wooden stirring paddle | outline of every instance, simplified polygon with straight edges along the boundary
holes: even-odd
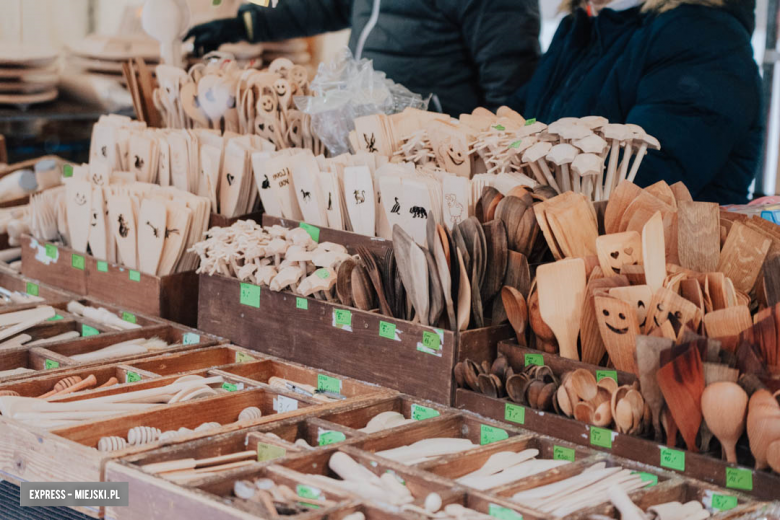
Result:
[[[540,266],[537,270],[537,283],[539,298],[539,309],[543,320],[554,332],[559,345],[560,356],[570,359],[579,359],[577,340],[580,328],[580,322],[585,294],[586,280],[585,261],[579,258],[573,258]]]
[[[701,397],[705,387],[702,361],[700,353],[695,343],[691,343],[683,353],[659,369],[657,373],[658,383],[673,418],[684,438],[687,448],[693,452],[698,452],[696,439],[702,420]]]

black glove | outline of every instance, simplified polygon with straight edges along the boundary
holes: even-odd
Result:
[[[194,52],[198,57],[218,49],[221,44],[226,43],[232,43],[247,39],[247,30],[242,18],[233,18],[217,20],[192,27],[183,39],[183,41],[195,37]]]

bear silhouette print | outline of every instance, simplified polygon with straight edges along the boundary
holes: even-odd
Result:
[[[411,208],[410,209],[410,213],[412,214],[413,218],[428,218],[426,209],[422,207],[415,206]]]

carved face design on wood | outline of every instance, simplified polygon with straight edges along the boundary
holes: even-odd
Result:
[[[665,288],[659,288],[653,296],[647,316],[645,328],[645,333],[651,332],[654,328],[659,327],[672,316],[683,325],[695,318],[697,310],[696,305],[673,292]]]
[[[448,140],[440,145],[439,152],[439,160],[446,171],[453,173],[459,171],[463,166],[468,157],[467,150],[452,140]]]
[[[76,192],[74,196],[74,202],[79,206],[84,206],[87,202],[87,198],[85,194],[80,192]]]
[[[283,98],[290,93],[290,86],[287,80],[282,79],[278,79],[273,83],[273,87],[274,91],[279,98]]]
[[[635,314],[630,304],[614,298],[608,298],[598,297],[599,303],[597,306],[597,315],[600,322],[600,327],[603,324],[607,331],[615,334],[622,335],[628,334],[632,328],[631,325],[636,322]]]
[[[275,112],[276,108],[276,101],[272,96],[268,95],[262,95],[260,102],[260,109],[264,112],[269,114]]]
[[[648,312],[653,295],[652,289],[646,285],[641,285],[637,286],[617,287],[609,290],[609,296],[615,298],[619,299],[631,305],[635,308],[640,329],[645,327]]]
[[[634,231],[599,236],[596,241],[596,247],[600,266],[605,277],[616,276],[621,273],[621,268],[625,265],[635,265],[641,262],[642,258],[642,245],[641,238],[638,232]]]
[[[304,85],[308,80],[308,76],[307,72],[305,68],[301,66],[294,66],[289,73],[289,77],[292,82],[300,86]]]
[[[631,304],[615,298],[600,296],[596,296],[594,300],[596,312],[596,317],[602,339],[612,362],[618,370],[636,373],[636,369],[633,354],[635,347],[635,338],[640,333],[635,310]]]

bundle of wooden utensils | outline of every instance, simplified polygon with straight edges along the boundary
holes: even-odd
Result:
[[[633,433],[650,432],[647,423],[650,416],[656,441],[663,439],[662,423],[670,446],[678,445],[677,431],[690,451],[707,450],[713,433],[730,461],[750,462],[752,456],[759,470],[769,465],[780,472],[780,410],[778,400],[780,355],[780,282],[777,275],[780,264],[780,227],[762,219],[721,211],[716,204],[693,202],[683,184],[670,185],[660,182],[643,190],[624,180],[598,212],[583,194],[566,193],[533,205],[536,221],[557,262],[537,266],[533,290],[526,301],[521,291],[502,290],[504,307],[521,343],[592,365],[607,366],[638,375],[642,389],[621,387],[614,391],[607,407],[603,380],[597,384],[579,371],[571,375],[568,389],[565,377],[557,395],[557,409],[591,424],[609,424],[600,409],[610,412],[618,430]],[[461,366],[459,379],[467,385],[492,394],[501,384],[508,395],[524,389],[516,399],[538,406],[539,389],[546,405],[550,381],[519,382],[500,381],[501,367],[478,367],[473,364]],[[746,426],[750,451],[734,449]]]
[[[65,191],[56,194],[56,201],[31,206],[33,222],[44,222],[31,228],[34,237],[41,240],[60,240],[78,252],[89,253],[98,260],[120,263],[131,269],[158,276],[194,269],[198,257],[185,251],[200,239],[208,226],[211,205],[209,200],[172,187],[161,187],[154,184],[135,182],[102,186],[74,173],[73,177],[68,179]]]
[[[0,398],[0,413],[5,417],[31,426],[49,429],[73,425],[80,422],[98,419],[120,414],[145,410],[167,404],[214,396],[223,391],[220,386],[225,381],[221,376],[205,377],[194,375],[183,376],[172,383],[161,387],[126,392],[110,393],[96,397],[90,397],[90,392],[95,392],[96,378],[92,375],[79,381],[72,377],[59,381],[51,391],[37,398],[6,395]],[[155,441],[159,436],[159,429],[154,436],[154,429],[139,426],[127,440],[131,444],[142,444]],[[97,449],[108,452],[103,447],[112,446],[112,450],[121,449],[121,441],[101,439]],[[98,388],[102,390],[108,387],[108,383],[117,384],[110,380]],[[74,401],[76,392],[81,392]]]
[[[317,155],[325,153],[325,149],[312,131],[310,116],[296,109],[293,100],[295,96],[311,95],[307,69],[283,57],[273,60],[267,69],[242,68],[230,55],[221,55],[195,65],[187,72],[175,67],[160,65],[155,68],[159,87],[153,91],[153,105],[159,113],[165,126],[169,128],[208,128],[242,134],[254,134],[269,140],[279,149],[295,147],[311,149]],[[143,105],[148,107],[148,99]]]

